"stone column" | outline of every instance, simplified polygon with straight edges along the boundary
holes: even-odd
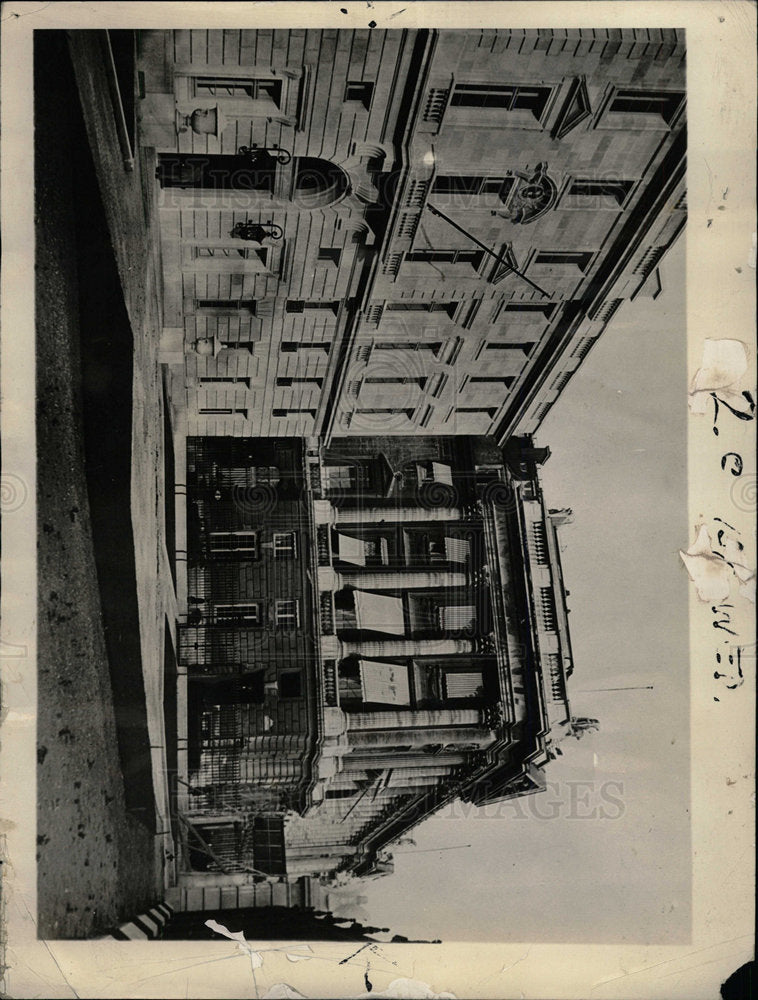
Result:
[[[385,572],[377,572],[372,569],[357,568],[353,571],[337,571],[338,589],[348,584],[360,589],[375,590],[387,590],[421,588],[464,588],[467,584],[467,576],[463,571],[416,569],[404,569]]]
[[[446,709],[429,709],[425,710],[401,709],[372,712],[357,712],[348,714],[348,724],[349,740],[355,730],[369,730],[382,729],[399,730],[414,729],[418,727],[475,726],[481,725],[481,714],[479,708],[448,708]]]
[[[465,726],[440,726],[435,728],[407,730],[400,733],[396,730],[358,730],[350,733],[350,740],[354,748],[363,750],[373,747],[384,749],[398,743],[401,737],[404,745],[419,747],[430,744],[457,742],[474,744],[478,747],[486,747],[494,741],[495,735],[483,727]]]
[[[421,770],[431,765],[458,765],[465,762],[465,755],[458,753],[448,753],[437,755],[403,752],[396,753],[378,752],[374,754],[358,753],[353,752],[344,758],[344,765],[342,774],[351,776],[362,770],[384,768],[384,769],[411,768]]]
[[[470,655],[477,652],[476,640],[469,639],[425,639],[421,640],[401,639],[375,640],[356,642],[341,640],[342,657],[354,654],[367,658],[378,657],[440,657],[456,655]]]
[[[448,508],[440,507],[428,508],[420,506],[402,507],[374,508],[369,507],[355,508],[332,508],[335,512],[333,523],[340,527],[351,523],[357,526],[369,523],[403,523],[407,522],[435,524],[441,522],[460,521],[464,518],[461,508]]]

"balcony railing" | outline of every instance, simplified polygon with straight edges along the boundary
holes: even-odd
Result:
[[[333,599],[331,592],[326,591],[319,594],[319,613],[321,630],[323,635],[333,635],[335,632],[335,625]]]

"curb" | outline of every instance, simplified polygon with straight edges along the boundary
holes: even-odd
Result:
[[[165,927],[170,921],[174,913],[174,908],[167,903],[162,902],[143,913],[122,924],[108,934],[104,935],[103,939],[128,940],[152,940],[160,938]]]

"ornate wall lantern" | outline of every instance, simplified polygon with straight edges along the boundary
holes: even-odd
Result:
[[[270,147],[260,147],[254,143],[250,146],[240,146],[237,154],[248,159],[251,165],[257,165],[264,166],[272,161],[283,165],[289,163],[292,159],[292,154],[288,151],[274,144]]]
[[[260,242],[267,238],[278,240],[283,236],[283,229],[271,221],[264,223],[246,221],[237,223],[230,232],[231,237],[249,241]]]

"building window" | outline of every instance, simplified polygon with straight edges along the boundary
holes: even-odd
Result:
[[[222,415],[226,416],[230,415],[234,416],[239,415],[247,419],[248,410],[245,408],[219,407],[206,407],[198,409],[199,415]]]
[[[515,380],[515,376],[470,376],[468,380],[469,384],[498,385],[503,385],[508,389]]]
[[[274,408],[272,411],[272,417],[277,418],[285,418],[291,415],[305,414],[311,416],[314,420],[317,412],[315,408]]]
[[[560,203],[560,208],[579,208],[588,210],[608,208],[617,209],[625,205],[635,182],[630,180],[593,180],[577,179],[570,183]]]
[[[235,349],[246,350],[252,355],[254,352],[255,344],[258,340],[247,340],[235,339],[233,340],[222,337],[219,340],[220,346],[226,349],[237,350]]]
[[[433,181],[432,194],[483,196],[489,195],[497,198],[501,201],[505,201],[515,181],[512,177],[479,176],[471,175],[438,175]]]
[[[475,604],[446,605],[441,603],[439,598],[410,594],[409,599],[409,610],[412,632],[462,632],[473,635],[479,628],[478,613]],[[465,600],[465,591],[460,596]]]
[[[446,700],[469,699],[481,699],[484,695],[484,680],[482,672],[462,671],[455,672],[446,670],[443,674],[444,686],[444,696]]]
[[[532,265],[549,267],[560,266],[574,266],[584,273],[586,271],[595,255],[593,251],[539,251],[535,255],[531,263]]]
[[[283,818],[257,815],[253,823],[253,865],[260,871],[269,875],[286,875],[284,823]]]
[[[428,343],[420,342],[381,342],[373,345],[374,349],[381,350],[430,350],[436,353],[443,347],[441,342]]]
[[[389,302],[386,307],[388,311],[425,312],[445,312],[452,319],[460,303],[458,301],[444,302]]]
[[[254,100],[261,100],[273,102],[277,107],[281,107],[282,87],[282,81],[274,79],[248,79],[231,77],[227,78],[207,77],[195,77],[194,82],[194,96],[210,98],[246,98]]]
[[[386,376],[371,376],[363,378],[363,384],[416,384],[423,388],[427,380],[427,376]]]
[[[193,248],[195,259],[259,259],[265,267],[267,264],[268,248],[252,248],[246,247],[240,248],[197,246]]]
[[[666,124],[670,124],[676,115],[684,99],[684,93],[676,91],[661,91],[633,90],[617,90],[614,94],[608,109],[609,113],[618,113],[660,116]]]
[[[273,552],[275,558],[295,557],[297,554],[297,541],[295,532],[284,532],[282,533],[274,533],[273,538]]]
[[[352,797],[356,795],[358,790],[357,788],[339,788],[337,789],[327,789],[326,794],[326,799],[335,799]]]
[[[302,675],[300,670],[288,670],[280,673],[277,679],[279,697],[285,699],[293,699],[302,697]]]
[[[465,264],[477,269],[480,267],[485,253],[480,250],[452,250],[422,250],[409,252],[404,256],[407,262]]]
[[[211,554],[247,553],[251,558],[257,558],[258,552],[258,539],[256,531],[244,530],[237,531],[209,532],[209,543]]]
[[[194,248],[194,256],[199,259],[212,258],[222,259],[229,258],[235,259],[238,257],[244,259],[250,258],[250,248],[239,248],[217,247],[198,246]]]
[[[322,470],[322,476],[323,488],[328,491],[349,491],[367,487],[367,476],[366,471],[362,466],[354,465],[323,465]]]
[[[491,420],[493,419],[498,411],[498,407],[456,407],[456,412],[463,414],[482,414],[487,416]]]
[[[389,565],[389,542],[387,537],[364,538],[342,532],[336,532],[336,539],[337,557],[340,561],[359,566],[374,565]]]
[[[321,388],[324,380],[318,377],[277,377],[276,384],[279,387],[287,388],[302,384],[303,385],[311,384]]]
[[[551,302],[547,303],[528,301],[512,301],[505,304],[505,311],[514,313],[531,314],[541,313],[545,319],[550,319],[556,308],[556,303]]]
[[[209,154],[159,153],[157,175],[162,187],[174,187],[194,189],[241,190],[251,193],[256,191],[271,194],[274,188],[275,172],[275,161],[243,162],[242,158],[233,154]]]
[[[197,299],[195,303],[196,309],[219,309],[227,311],[246,311],[254,315],[256,303],[255,300],[235,299]]]
[[[216,624],[251,626],[258,626],[262,624],[261,605],[258,601],[253,603],[245,603],[225,605],[216,605],[214,612],[214,619]]]
[[[338,311],[340,303],[339,301],[317,301],[295,300],[287,300],[285,308],[287,313],[302,313],[306,310],[324,310],[333,312],[335,316]]]
[[[319,249],[317,258],[319,262],[333,264],[331,265],[339,266],[341,258],[341,250],[338,248],[327,248],[323,247]]]
[[[281,627],[294,628],[299,625],[299,602],[296,600],[276,600],[274,609],[275,621],[276,625]]]
[[[531,351],[535,344],[535,342],[522,342],[518,343],[514,342],[495,342],[491,343],[487,343],[485,346],[487,350],[520,350],[528,355]]]
[[[306,343],[287,341],[283,341],[280,345],[280,351],[283,353],[295,353],[300,350],[320,350],[329,353],[332,342],[310,342]]]
[[[199,378],[199,385],[221,385],[225,384],[232,385],[241,385],[246,388],[250,388],[250,378],[243,377],[223,376],[204,376]]]
[[[552,90],[548,87],[516,86],[506,86],[490,84],[462,84],[455,85],[450,103],[452,107],[497,108],[510,111],[521,110],[529,111],[538,119],[543,115]]]
[[[348,81],[346,85],[344,101],[349,102],[360,102],[368,111],[372,98],[374,85],[372,82],[360,81]]]
[[[312,209],[325,207],[337,201],[347,190],[349,186],[348,176],[343,169],[330,161],[316,157],[302,156],[295,159],[294,173],[293,203],[299,207]]]
[[[366,565],[389,565],[389,540],[385,537],[377,537],[375,538],[364,539]]]
[[[395,408],[389,407],[387,408],[369,408],[357,409],[354,413],[361,415],[397,415],[404,414],[408,419],[412,418],[416,408]]]

